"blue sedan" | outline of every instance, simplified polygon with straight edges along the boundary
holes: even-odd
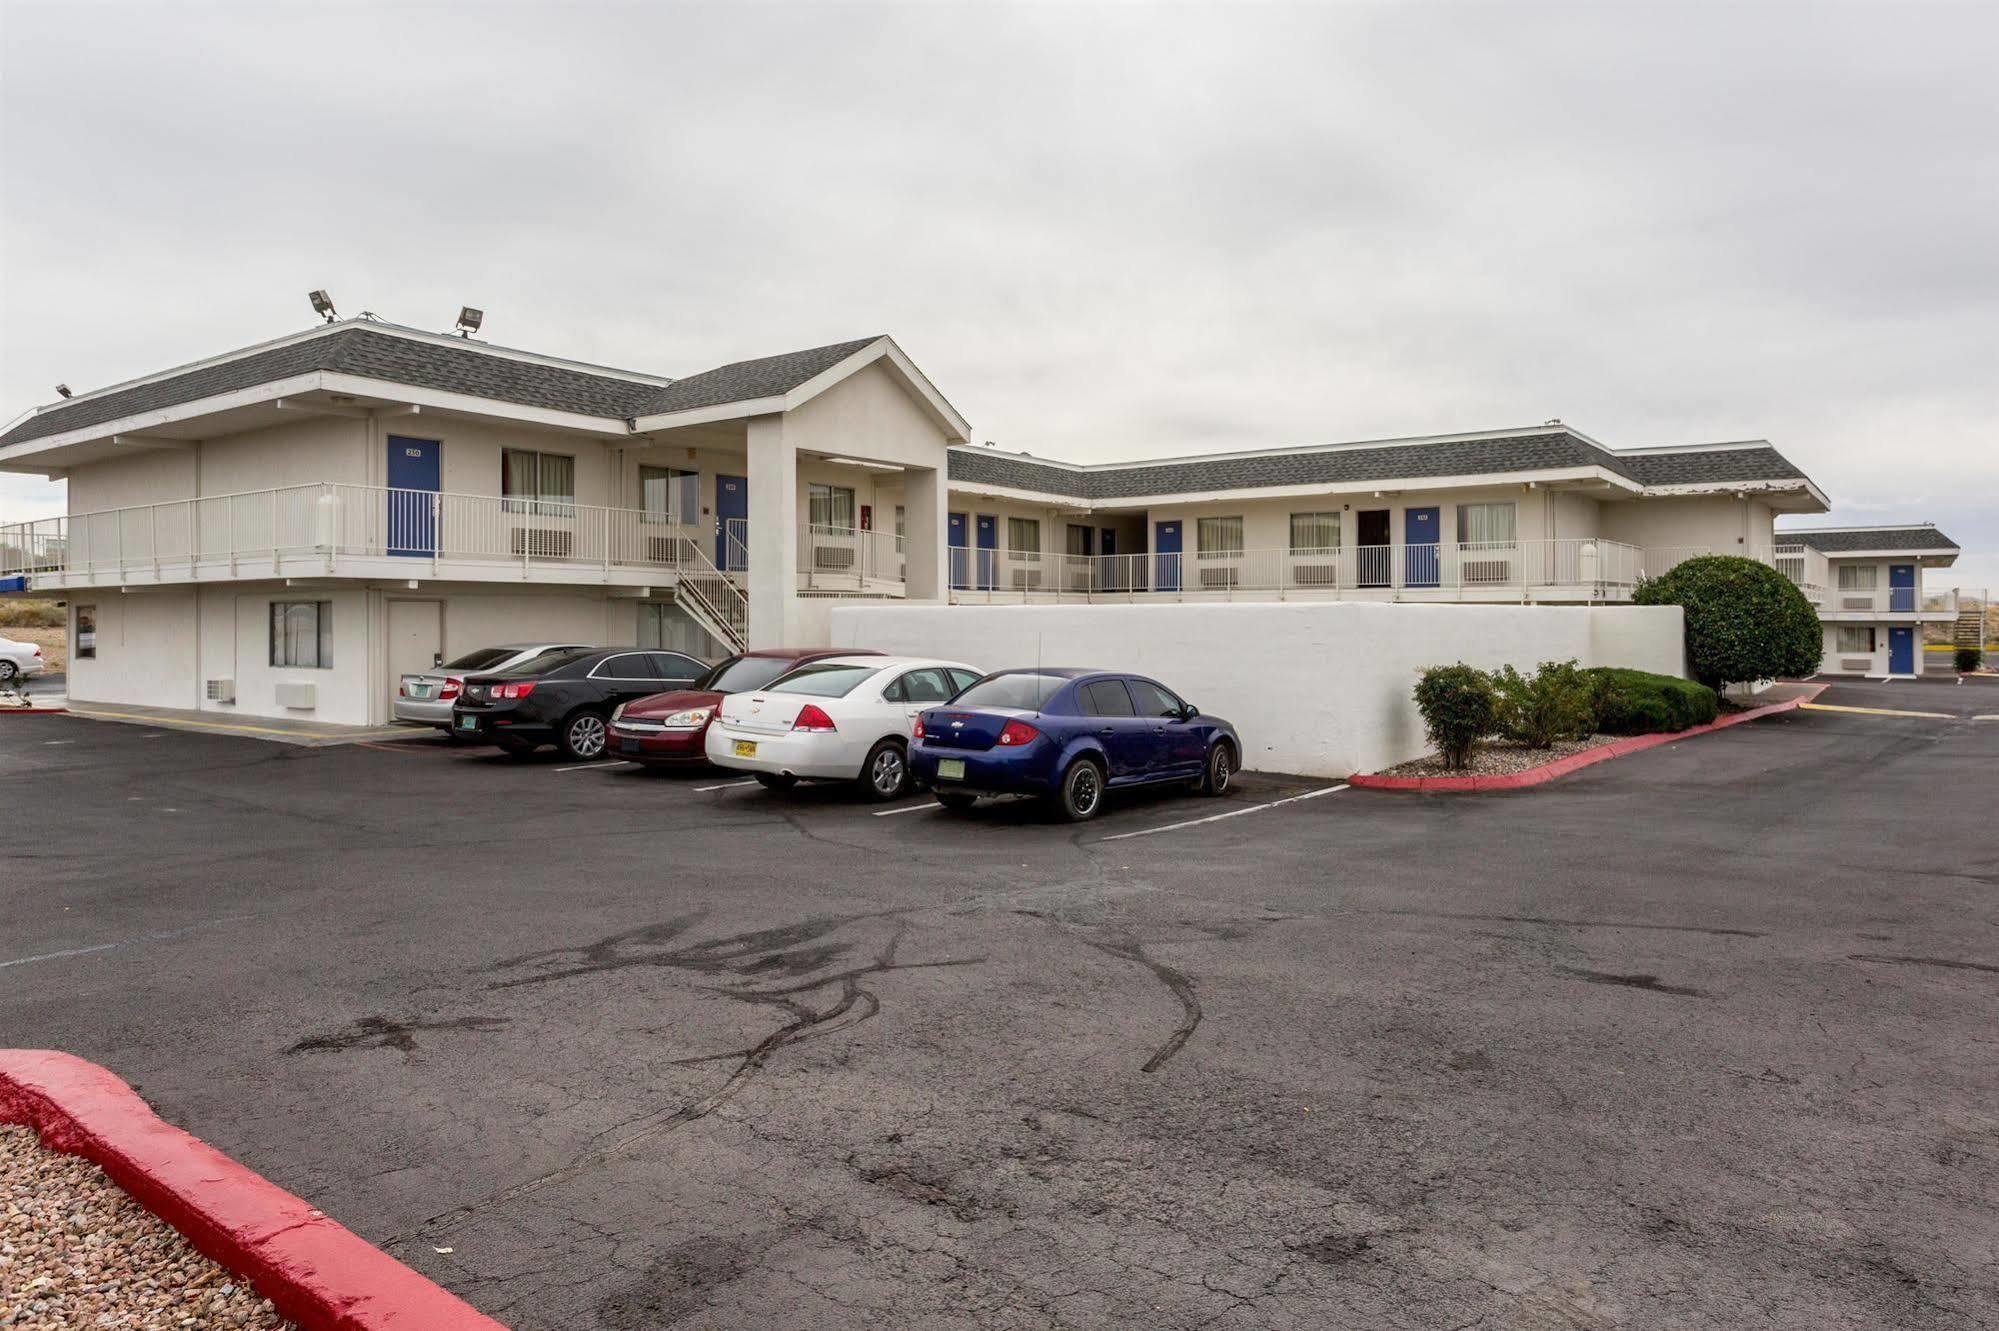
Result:
[[[948,704],[923,711],[913,732],[912,769],[947,809],[966,810],[981,794],[1030,794],[1040,797],[1072,822],[1097,815],[1106,790],[1166,782],[1190,782],[1207,795],[1223,795],[1241,761],[1240,741],[1231,723],[1203,713],[1154,680],[1131,674],[1068,668],[999,671],[970,686]]]

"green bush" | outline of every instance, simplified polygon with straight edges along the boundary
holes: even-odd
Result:
[[[1737,556],[1703,556],[1685,560],[1660,577],[1642,582],[1633,595],[1634,603],[1648,605],[1678,604],[1684,608],[1688,665],[1694,679],[1717,690],[1730,683],[1810,674],[1820,666],[1823,638],[1817,611],[1791,581],[1771,566]]]
[[[1582,672],[1596,680],[1596,729],[1602,733],[1625,735],[1681,731],[1714,721],[1719,709],[1715,692],[1703,684],[1684,679],[1622,668],[1596,668]]]
[[[1459,662],[1455,665],[1426,667],[1414,689],[1414,696],[1431,742],[1436,746],[1448,769],[1463,769],[1477,740],[1494,729],[1497,713],[1497,698],[1491,678],[1484,672]]]
[[[1968,673],[1980,669],[1981,653],[1976,647],[1960,646],[1955,649],[1954,662],[1956,670],[1961,673]]]
[[[1547,749],[1560,740],[1584,738],[1594,731],[1597,717],[1597,681],[1579,669],[1575,659],[1564,662],[1542,662],[1533,676],[1523,676],[1508,664],[1491,677],[1497,697],[1496,728],[1500,734],[1531,749]]]

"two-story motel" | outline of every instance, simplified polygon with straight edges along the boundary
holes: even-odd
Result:
[[[1975,647],[1981,644],[1984,595],[1963,596],[1959,590],[1925,592],[1923,570],[1951,567],[1960,547],[1931,524],[1830,528],[1783,528],[1778,533],[1778,564],[1819,608],[1824,637],[1822,673],[1893,678],[1919,676],[1924,668],[1924,627],[1949,624],[1953,639]]]
[[[1032,600],[1144,602],[1274,598],[1586,604],[1626,601],[1638,581],[1698,552],[1778,560],[1775,515],[1826,512],[1826,496],[1766,441],[1616,451],[1565,424],[1082,467],[971,444],[970,425],[892,339],[881,336],[721,366],[679,379],[589,365],[363,319],[343,321],[44,405],[0,432],[0,468],[66,479],[69,515],[0,528],[0,589],[69,601],[72,698],[352,723],[385,721],[399,675],[493,642],[543,638],[673,647],[713,657],[744,644],[796,644],[826,637],[829,605],[850,596],[961,604]]]

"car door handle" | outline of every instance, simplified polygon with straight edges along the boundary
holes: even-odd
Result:
[[[1115,733],[1113,726],[1105,726],[1101,728],[1099,733],[1105,735],[1111,735]]]

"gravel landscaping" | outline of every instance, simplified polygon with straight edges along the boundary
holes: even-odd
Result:
[[[1594,734],[1584,739],[1557,742],[1547,749],[1534,750],[1508,740],[1481,741],[1473,751],[1469,766],[1463,769],[1448,769],[1439,755],[1433,754],[1386,769],[1383,775],[1404,776],[1481,776],[1514,774],[1575,754],[1615,742],[1620,736]]]
[[[54,1331],[58,1328],[127,1328],[154,1331],[184,1328],[253,1328],[257,1331],[293,1331],[266,1300],[192,1248],[177,1232],[135,1203],[89,1161],[44,1150],[31,1128],[0,1125],[0,1327]]]

